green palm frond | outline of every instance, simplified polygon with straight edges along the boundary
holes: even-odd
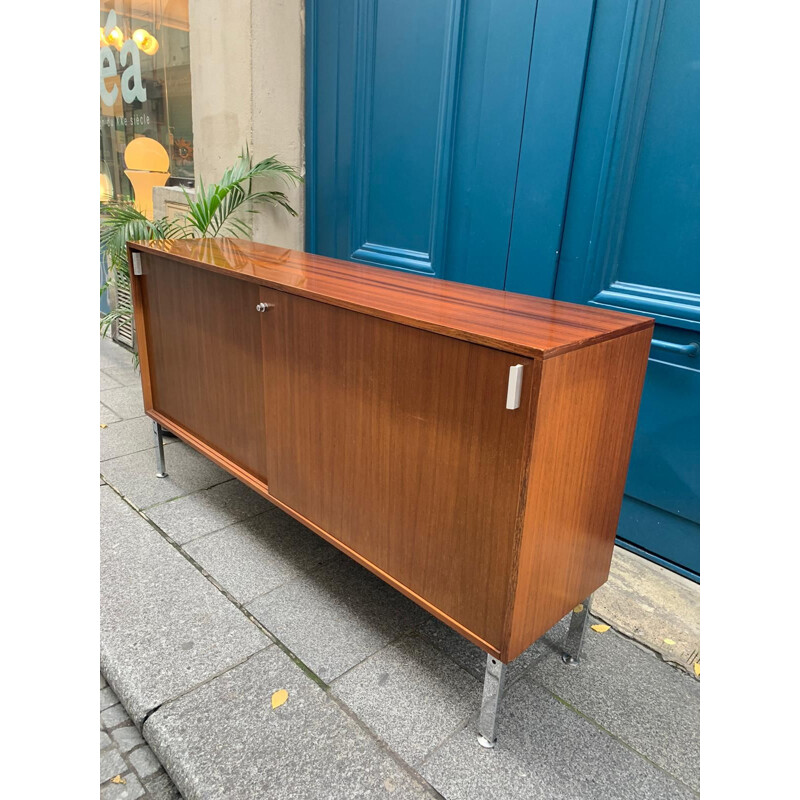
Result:
[[[101,203],[101,225],[100,240],[101,250],[107,254],[109,259],[110,275],[116,272],[121,272],[127,275],[127,242],[135,240],[148,240],[185,238],[188,234],[184,220],[169,220],[162,218],[151,220],[135,207],[130,199]]]
[[[241,212],[254,212],[260,204],[279,205],[293,216],[297,215],[282,191],[253,191],[253,180],[261,178],[277,178],[289,184],[302,182],[302,177],[291,167],[279,161],[273,156],[253,164],[249,149],[245,149],[233,165],[227,169],[218,183],[205,186],[200,178],[193,199],[185,192],[188,207],[187,220],[194,230],[194,235],[201,237],[211,237],[234,234],[247,237],[252,233],[250,225],[237,215]]]
[[[107,336],[109,329],[116,320],[126,319],[130,318],[131,314],[130,310],[117,308],[110,311],[101,318],[100,325],[100,330],[103,337]]]
[[[127,242],[135,240],[147,240],[185,238],[188,234],[185,220],[169,220],[162,218],[151,220],[135,207],[131,199],[101,203],[101,222],[100,237],[101,253],[105,254],[108,266],[107,279],[101,287],[101,296],[113,286],[129,285],[129,276],[127,253]],[[131,310],[118,308],[101,317],[101,335],[106,336],[110,327],[114,322],[131,316]]]
[[[283,191],[254,190],[253,181],[260,179],[278,179],[290,185],[302,182],[303,178],[291,167],[273,156],[253,164],[249,148],[245,148],[234,164],[225,171],[219,183],[206,185],[199,176],[193,198],[184,190],[188,210],[180,217],[171,221],[165,218],[150,219],[137,209],[131,199],[101,203],[101,253],[107,257],[108,277],[101,289],[101,296],[112,286],[129,286],[127,241],[227,236],[251,238],[253,229],[244,216],[255,212],[263,205],[279,206],[293,216],[298,216]],[[101,330],[104,336],[112,323],[131,316],[130,310],[115,309],[101,319]]]

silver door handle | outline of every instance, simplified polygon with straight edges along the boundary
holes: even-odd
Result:
[[[523,365],[520,364],[509,367],[509,373],[507,395],[506,409],[513,410],[520,408],[523,371]]]
[[[259,302],[256,307],[257,311],[262,313],[274,308],[275,305],[264,302]]]
[[[699,344],[694,342],[684,345],[679,344],[663,340],[653,339],[650,346],[663,350],[692,357],[698,356],[699,348]]]
[[[133,252],[131,255],[131,259],[133,268],[133,274],[138,276],[142,276],[143,274],[141,259],[141,253],[137,252]]]

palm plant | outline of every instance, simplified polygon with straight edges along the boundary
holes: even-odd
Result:
[[[126,243],[130,240],[148,240],[236,236],[248,238],[252,235],[252,228],[244,215],[254,213],[263,205],[280,206],[293,216],[298,216],[283,192],[275,190],[255,190],[253,180],[259,178],[278,178],[289,184],[302,182],[302,178],[293,168],[272,157],[265,159],[254,164],[249,149],[245,149],[232,166],[226,169],[219,183],[204,185],[200,177],[192,199],[184,189],[187,207],[184,213],[175,219],[159,218],[151,220],[136,208],[130,198],[101,203],[101,221],[100,244],[108,259],[108,277],[101,289],[101,295],[113,287],[130,287]],[[101,318],[101,332],[105,336],[113,323],[132,316],[132,309],[117,307]]]

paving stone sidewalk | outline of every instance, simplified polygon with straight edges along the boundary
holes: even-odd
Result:
[[[158,760],[133,723],[101,673],[100,681],[100,800],[180,800],[180,794]]]
[[[103,797],[175,797],[235,800],[342,798],[445,798],[451,800],[538,798],[690,798],[699,793],[699,680],[616,630],[588,633],[581,666],[568,668],[559,658],[568,620],[563,620],[510,666],[496,749],[487,752],[478,745],[475,732],[485,654],[180,441],[166,444],[167,479],[155,478],[152,425],[144,415],[138,381],[127,352],[107,340],[101,342],[101,660],[101,668],[122,704],[112,704],[112,688],[101,688],[101,700],[131,720],[101,732]],[[141,776],[134,755],[148,746],[167,771]],[[165,783],[173,794],[149,794],[154,774]],[[121,785],[107,782],[118,773],[131,782]],[[130,746],[126,752],[115,745],[119,737]]]

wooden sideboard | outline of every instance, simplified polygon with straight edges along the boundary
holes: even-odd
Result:
[[[489,655],[481,727],[486,746],[492,745],[504,667],[600,586],[608,575],[653,326],[649,318],[470,286],[232,239],[130,242],[129,253],[145,408],[149,416],[483,649]],[[588,608],[584,607],[570,634],[579,644]]]

